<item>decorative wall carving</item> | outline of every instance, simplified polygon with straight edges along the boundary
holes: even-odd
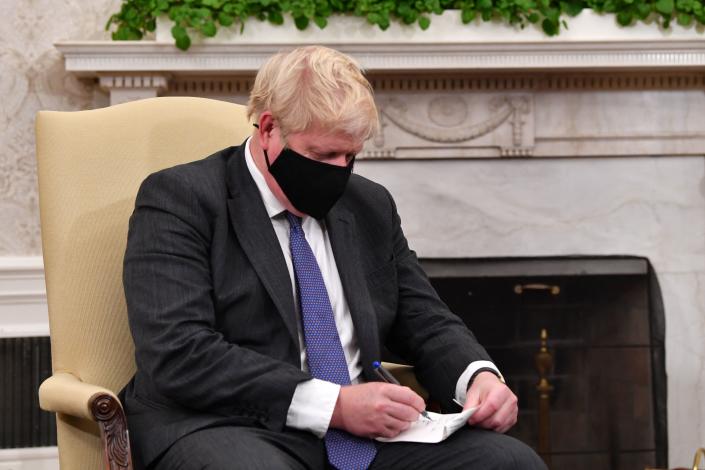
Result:
[[[107,17],[120,6],[120,0],[100,0],[88,2],[77,0],[58,2],[49,0],[5,0],[0,3],[0,65],[0,126],[3,130],[0,137],[0,256],[40,254],[41,248],[38,213],[35,164],[34,119],[36,112],[43,109],[60,110],[77,110],[95,107],[93,82],[78,80],[75,75],[66,72],[61,55],[52,44],[59,40],[74,38],[91,39],[102,39],[106,37],[103,28]]]
[[[379,93],[378,96],[381,121],[380,133],[366,147],[361,158],[396,158],[405,153],[417,153],[417,158],[424,158],[423,149],[436,148],[445,153],[444,157],[451,158],[467,157],[467,149],[476,149],[484,156],[530,156],[533,152],[533,96],[528,94],[446,93]]]
[[[492,131],[502,124],[513,114],[514,110],[512,106],[507,106],[509,100],[493,100],[491,107],[493,112],[484,120],[474,123],[466,121],[468,114],[468,106],[463,97],[440,96],[432,98],[427,105],[427,111],[425,116],[414,117],[409,115],[407,106],[402,102],[396,99],[392,99],[387,106],[381,109],[382,114],[399,127],[411,134],[429,141],[439,143],[457,143],[475,139]],[[425,124],[429,121],[437,125]]]

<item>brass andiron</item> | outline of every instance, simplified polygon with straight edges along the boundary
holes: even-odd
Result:
[[[700,466],[700,464],[705,464],[705,447],[697,448],[693,461],[692,470],[705,470],[705,466]],[[645,470],[668,470],[666,469],[661,469],[653,467],[646,467]],[[691,470],[683,467],[679,467],[671,470]]]
[[[541,330],[541,346],[539,351],[535,356],[535,361],[539,376],[539,381],[537,387],[539,394],[538,435],[538,452],[548,467],[551,468],[551,449],[550,426],[550,395],[553,387],[549,382],[547,377],[553,366],[553,358],[547,347],[548,332],[545,328]]]
[[[697,449],[694,459],[693,466],[693,470],[699,470],[699,466],[701,463],[705,464],[705,447],[704,447]],[[701,467],[704,469],[705,470],[705,467]]]
[[[559,295],[561,290],[559,285],[555,285],[535,283],[530,283],[528,284],[516,284],[514,287],[514,292],[519,295],[520,295],[528,291],[547,291],[554,295]]]

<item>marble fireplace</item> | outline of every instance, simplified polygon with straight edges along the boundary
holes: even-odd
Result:
[[[386,186],[395,197],[409,243],[423,260],[626,256],[649,260],[660,283],[664,309],[669,466],[688,465],[696,448],[705,442],[705,193],[705,47],[703,39],[672,38],[665,40],[641,37],[636,40],[620,38],[597,41],[583,38],[546,43],[537,41],[393,42],[327,41],[332,46],[356,56],[369,72],[383,120],[379,135],[368,143],[354,170]],[[240,43],[199,43],[183,54],[165,40],[120,43],[64,42],[57,45],[65,56],[67,69],[89,80],[98,80],[108,94],[105,105],[152,96],[193,95],[244,103],[255,70],[269,54],[290,45],[279,38],[259,35]],[[298,42],[327,42],[307,37]]]

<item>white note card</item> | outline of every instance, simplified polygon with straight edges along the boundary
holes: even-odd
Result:
[[[464,425],[478,407],[474,407],[465,410],[459,413],[449,414],[442,414],[427,412],[431,419],[431,421],[420,415],[417,421],[412,424],[409,429],[392,438],[377,437],[376,440],[384,442],[406,442],[437,443],[443,441]]]

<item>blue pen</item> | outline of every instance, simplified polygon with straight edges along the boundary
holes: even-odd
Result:
[[[372,365],[376,374],[380,378],[385,382],[397,385],[401,385],[391,373],[385,369],[379,361],[374,361]],[[430,421],[432,421],[432,419],[424,409],[420,414]]]

